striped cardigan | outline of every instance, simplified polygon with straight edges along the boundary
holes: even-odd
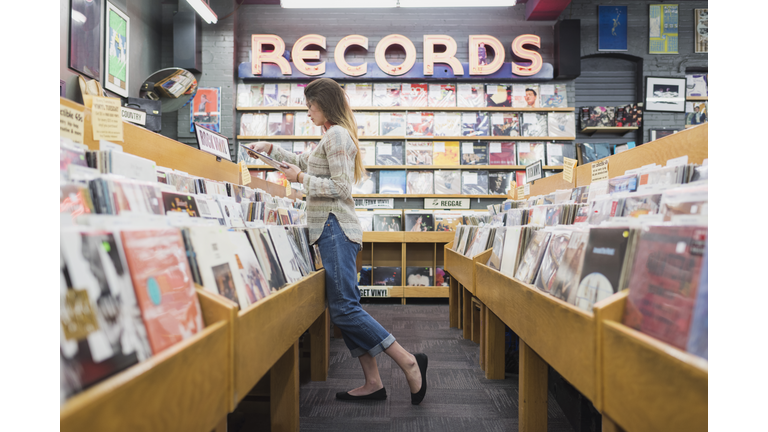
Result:
[[[309,230],[310,243],[315,243],[322,233],[326,220],[331,212],[336,216],[343,231],[349,240],[362,245],[362,227],[356,215],[354,201],[352,197],[352,189],[354,182],[354,166],[357,148],[347,130],[340,126],[332,126],[324,135],[316,149],[311,152],[304,152],[300,156],[289,152],[274,144],[269,154],[275,159],[296,165],[305,173],[303,181],[307,203],[307,218]]]

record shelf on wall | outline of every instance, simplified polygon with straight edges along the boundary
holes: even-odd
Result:
[[[604,133],[608,133],[612,134],[615,133],[624,134],[638,129],[638,127],[586,127],[581,130],[582,133],[591,135],[597,133],[599,134]]]
[[[478,141],[573,141],[576,137],[541,137],[499,136],[455,136],[451,137],[443,136],[361,136],[357,139],[364,141],[372,141],[370,140],[382,141]],[[274,136],[248,136],[238,135],[237,140],[257,140],[261,141],[276,140],[309,141],[318,141],[323,137],[319,136],[272,135]]]
[[[526,166],[518,165],[442,165],[438,166],[432,165],[375,165],[371,166],[365,166],[365,170],[392,170],[396,169],[415,170],[449,170],[464,169],[475,170],[479,169],[486,170],[522,170],[526,168]],[[248,169],[258,169],[273,170],[274,168],[268,165],[248,165]],[[554,170],[562,170],[564,166],[544,166],[543,169]]]
[[[689,96],[685,98],[688,101],[708,101],[708,97],[706,96]]]
[[[426,112],[439,111],[468,112],[575,112],[575,107],[551,108],[523,108],[501,107],[401,107],[352,107],[352,111],[399,111],[406,112],[410,111],[417,112],[428,111]],[[252,111],[307,111],[307,106],[272,106],[268,107],[259,107],[237,108],[237,111],[251,112]]]

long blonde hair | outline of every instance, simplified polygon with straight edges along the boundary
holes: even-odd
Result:
[[[357,184],[363,178],[365,171],[362,160],[357,132],[357,126],[355,118],[345,93],[338,83],[331,79],[327,78],[321,78],[311,82],[306,86],[304,91],[305,97],[308,103],[319,108],[325,117],[331,124],[338,125],[346,129],[349,133],[357,149],[354,165],[354,183]]]

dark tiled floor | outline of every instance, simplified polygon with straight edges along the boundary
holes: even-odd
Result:
[[[385,432],[464,431],[518,431],[518,375],[508,375],[506,380],[487,380],[478,364],[479,348],[477,344],[463,339],[460,330],[448,328],[448,305],[422,305],[364,304],[364,308],[387,329],[392,332],[403,347],[410,352],[426,352],[429,357],[428,381],[430,386],[425,399],[420,406],[411,406],[409,390],[403,374],[394,362],[384,353],[377,357],[380,373],[388,394],[387,401],[345,402],[335,400],[335,392],[362,386],[363,376],[358,360],[352,358],[341,339],[331,339],[331,353],[329,379],[325,382],[309,382],[301,385],[301,431]],[[573,432],[560,408],[550,395],[548,431]]]

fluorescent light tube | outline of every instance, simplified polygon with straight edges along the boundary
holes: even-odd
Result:
[[[397,0],[370,0],[362,2],[358,0],[281,0],[281,6],[284,8],[392,8],[397,7]]]
[[[408,8],[446,7],[510,7],[516,5],[516,0],[443,0],[399,0],[399,7]]]
[[[186,0],[195,10],[201,17],[205,21],[209,24],[216,24],[218,20],[217,16],[210,7],[207,3],[202,0]]]

